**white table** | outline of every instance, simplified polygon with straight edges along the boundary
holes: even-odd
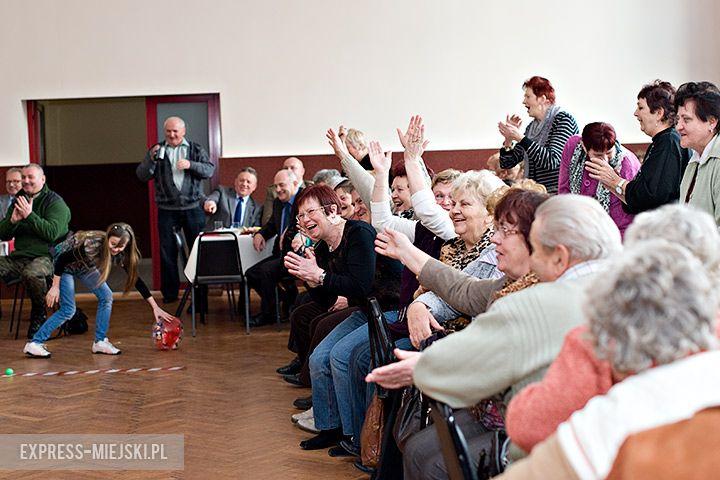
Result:
[[[238,230],[232,230],[228,229],[228,231],[235,231],[238,242],[238,247],[242,264],[243,274],[250,268],[262,260],[271,256],[276,236],[267,241],[265,247],[262,252],[256,252],[253,246],[252,235],[240,235]],[[191,282],[194,281],[197,262],[197,255],[199,236],[193,244],[184,273],[187,279]],[[203,241],[223,240],[227,240],[227,236],[213,236],[210,232],[203,237]]]

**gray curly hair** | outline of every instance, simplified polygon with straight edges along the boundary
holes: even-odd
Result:
[[[715,318],[719,305],[718,291],[699,259],[685,248],[662,239],[654,239],[635,243],[621,256],[614,260],[607,278],[593,285],[593,292],[584,308],[593,345],[599,358],[607,359],[616,372],[640,372],[653,366],[667,364],[699,351],[718,348],[715,333]]]
[[[625,245],[630,246],[647,239],[660,238],[684,246],[701,261],[717,288],[720,288],[720,234],[713,217],[709,214],[694,207],[682,204],[670,204],[652,211],[642,213],[637,216],[627,230],[625,237]]]

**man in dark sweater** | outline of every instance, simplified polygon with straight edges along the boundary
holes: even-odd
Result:
[[[155,145],[148,151],[136,170],[137,177],[143,181],[155,180],[155,198],[158,209],[158,225],[161,255],[161,289],[164,303],[174,302],[178,298],[179,282],[177,260],[178,252],[173,231],[174,227],[181,228],[189,245],[193,244],[198,234],[202,231],[206,219],[200,202],[204,197],[201,181],[212,176],[215,168],[203,146],[185,139],[186,130],[184,121],[178,117],[170,117],[164,121],[165,141]]]
[[[71,215],[68,207],[60,196],[45,185],[45,176],[42,167],[36,164],[28,164],[21,169],[23,191],[18,194],[12,208],[8,209],[4,217],[0,222],[0,240],[15,239],[15,249],[10,256],[0,258],[0,277],[5,283],[20,278],[31,300],[32,306],[30,327],[27,333],[30,339],[46,319],[45,298],[48,289],[47,278],[53,274],[53,267],[50,255],[50,247],[66,236]]]

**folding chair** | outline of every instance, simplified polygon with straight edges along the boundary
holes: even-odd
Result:
[[[183,232],[177,227],[173,227],[173,232],[177,248],[180,255],[181,266],[184,271],[189,257],[187,244]],[[183,314],[186,304],[191,292],[190,290],[191,286],[189,286],[184,292],[181,300],[175,313],[175,316],[179,318]]]
[[[447,405],[441,402],[430,400],[431,410],[431,414],[440,441],[444,462],[448,472],[448,476],[450,480],[479,480],[469,455],[467,444],[464,435],[456,423],[452,409]]]
[[[243,273],[236,232],[230,231],[202,233],[198,236],[198,251],[195,277],[192,282],[191,298],[192,320],[192,333],[194,337],[196,332],[195,287],[202,285],[218,284],[229,285],[236,283],[242,284],[245,298],[245,313],[246,333],[250,334],[249,317],[249,290]],[[234,295],[229,295],[228,299],[231,315],[234,319]]]
[[[380,305],[375,297],[369,298],[369,310],[370,314],[368,318],[369,341],[371,353],[371,361],[373,369],[386,365],[396,360],[393,351],[395,346],[390,334],[387,322],[385,318]],[[377,393],[380,398],[386,398],[388,394],[386,389],[376,384],[376,389]]]

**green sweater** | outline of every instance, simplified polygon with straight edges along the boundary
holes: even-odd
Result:
[[[50,255],[49,247],[67,235],[71,214],[69,208],[61,197],[44,185],[40,192],[33,199],[32,213],[27,217],[14,225],[11,220],[13,210],[9,209],[5,216],[0,222],[0,240],[6,240],[15,239],[15,248],[10,257],[21,257],[32,258]]]

